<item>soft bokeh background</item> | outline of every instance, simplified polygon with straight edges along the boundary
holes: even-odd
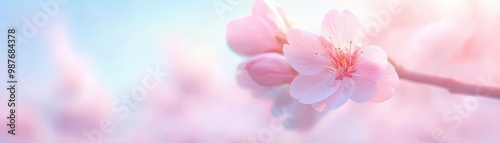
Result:
[[[237,66],[244,60],[226,46],[225,32],[227,23],[233,19],[250,14],[253,0],[127,1],[110,0],[98,1],[82,1],[70,0],[66,3],[57,3],[58,11],[48,18],[47,23],[36,28],[37,32],[32,36],[22,35],[22,28],[26,20],[33,22],[33,16],[45,11],[41,4],[53,0],[0,1],[0,26],[4,34],[0,34],[0,39],[6,39],[6,28],[14,27],[18,28],[18,37],[24,37],[17,46],[18,61],[17,136],[7,134],[6,117],[8,112],[5,103],[0,104],[1,125],[0,142],[38,143],[71,142],[85,142],[85,132],[95,130],[104,119],[110,119],[116,127],[112,132],[93,137],[106,142],[171,142],[175,143],[218,142],[250,142],[268,129],[275,119],[271,112],[273,100],[264,98],[254,98],[248,90],[237,85],[235,80]],[[500,47],[500,2],[495,0],[333,0],[327,1],[277,0],[295,19],[299,28],[318,33],[323,16],[330,9],[349,9],[357,16],[365,27],[377,20],[378,14],[387,10],[390,3],[398,2],[402,11],[390,15],[387,25],[379,23],[379,30],[373,29],[365,42],[383,47],[390,56],[409,69],[425,73],[452,77],[477,84],[500,85]],[[329,111],[309,131],[288,129],[270,132],[266,138],[273,142],[386,142],[429,143],[433,142],[496,143],[500,141],[500,101],[496,99],[450,94],[443,89],[402,80],[393,98],[383,103],[354,103],[350,101],[338,110]],[[124,119],[119,119],[123,112],[116,112],[113,108],[118,101],[123,106],[124,99],[130,98],[131,90],[142,83],[142,79],[148,75],[147,69],[158,67],[169,74],[158,87],[147,91],[148,95],[135,106],[129,107],[130,111]],[[6,62],[0,62],[0,75],[6,75]],[[7,102],[7,91],[2,89],[0,101]],[[225,5],[226,11],[218,11],[215,6]],[[7,59],[4,47],[0,58]],[[1,82],[1,87],[7,87],[6,82]],[[469,111],[465,107],[477,107]]]

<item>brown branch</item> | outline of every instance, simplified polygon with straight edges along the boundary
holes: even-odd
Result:
[[[498,87],[486,85],[479,85],[468,83],[463,82],[450,78],[431,75],[420,73],[415,72],[407,70],[403,67],[395,63],[392,59],[388,58],[388,60],[395,68],[398,74],[400,79],[405,79],[411,81],[432,85],[440,87],[447,89],[450,93],[455,94],[461,94],[476,95],[480,96],[493,98],[500,99],[500,88]]]

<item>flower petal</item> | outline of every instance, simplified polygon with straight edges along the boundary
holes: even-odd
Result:
[[[340,13],[336,10],[330,10],[325,16],[323,20],[321,29],[322,35],[326,37],[331,39],[336,48],[346,48],[350,46],[350,41],[352,41],[354,46],[361,47],[363,42],[363,34],[361,28],[360,23],[356,17],[349,11],[345,10]]]
[[[393,94],[396,86],[399,82],[399,78],[397,73],[394,68],[391,64],[389,64],[386,69],[383,78],[378,81],[377,82],[378,87],[375,95],[371,100],[371,101],[376,102],[382,102],[392,97]]]
[[[289,32],[287,37],[289,44],[284,46],[283,52],[287,60],[293,68],[302,74],[309,75],[313,75],[318,74],[326,70],[324,66],[322,65],[326,63],[326,60],[323,56],[325,49],[320,40],[320,36],[301,30],[296,29]]]
[[[336,91],[330,96],[326,99],[322,101],[312,104],[312,107],[316,110],[320,112],[324,111],[325,110],[330,110],[335,109],[341,106],[347,102],[352,95],[354,91],[355,87],[355,83],[353,79],[349,78],[345,78],[341,81],[340,85]]]
[[[249,56],[255,55],[260,53],[271,52],[276,52],[281,53],[282,46],[278,41],[276,37],[276,29],[266,22],[264,18],[256,16],[250,16],[238,19],[237,19],[230,22],[227,27],[226,37],[228,44],[231,49],[237,53],[242,55]]]
[[[252,8],[252,15],[257,16],[263,17],[264,18],[275,27],[278,29],[282,30],[282,32],[287,32],[287,31],[292,29],[293,25],[293,24],[287,12],[282,8],[276,4],[274,0],[256,0]]]
[[[295,23],[293,17],[290,16],[288,12],[288,11],[283,8],[279,6],[277,6],[277,10],[283,20],[284,24],[285,27],[284,27],[287,32],[295,27]]]
[[[361,77],[356,77],[356,75],[353,79],[355,83],[355,89],[353,94],[351,98],[350,99],[356,102],[360,103],[368,101],[375,96],[375,94],[377,90],[377,85],[376,81],[369,79]]]
[[[290,92],[291,96],[297,99],[304,104],[309,104],[317,102],[327,98],[339,87],[339,81],[335,80],[334,74],[307,75],[299,74],[292,82],[290,86]]]
[[[255,2],[253,6],[252,7],[252,15],[268,18],[273,20],[273,19],[277,18],[278,15],[279,17],[279,13],[277,13],[276,8],[277,7],[274,1],[270,0],[255,0]]]
[[[359,57],[359,61],[357,64],[357,74],[364,78],[375,80],[379,80],[383,76],[385,71],[385,67],[388,65],[386,53],[380,47],[372,45],[368,46],[366,46],[362,48],[361,49],[362,52]]]

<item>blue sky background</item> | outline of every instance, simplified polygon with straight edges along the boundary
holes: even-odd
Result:
[[[96,1],[85,1],[69,0],[67,4],[59,5],[59,10],[54,17],[49,17],[48,24],[40,28],[37,35],[24,44],[18,46],[19,76],[30,91],[43,90],[39,85],[45,85],[54,81],[55,77],[54,66],[49,48],[44,37],[46,33],[51,33],[49,27],[62,23],[66,25],[73,52],[88,58],[97,74],[111,91],[117,93],[122,91],[135,84],[147,66],[164,63],[170,49],[179,48],[169,45],[172,41],[168,36],[175,36],[182,37],[192,44],[190,51],[203,51],[209,49],[208,57],[212,57],[220,64],[222,75],[227,75],[220,81],[234,80],[234,76],[226,76],[234,74],[237,65],[241,62],[242,58],[235,54],[227,47],[225,39],[225,29],[228,22],[234,18],[250,15],[252,1],[242,1],[233,5],[224,0],[213,0],[203,1],[199,0],[179,1],[133,1],[129,0],[123,1],[114,0]],[[3,29],[14,26],[20,29],[24,23],[23,18],[33,21],[33,17],[36,13],[45,11],[39,3],[53,0],[26,0],[24,1],[7,1],[0,5],[2,21],[0,25]],[[283,7],[287,8],[294,17],[303,19],[301,27],[312,31],[318,31],[318,27],[322,18],[322,14],[331,9],[333,5],[323,4],[328,2],[297,1],[284,3]],[[218,4],[226,4],[231,8],[223,12],[221,18],[214,6]],[[301,9],[309,11],[305,14],[293,9]],[[350,5],[335,5],[335,7],[347,7]],[[1,66],[5,67],[3,61]]]
[[[60,5],[59,12],[53,17],[49,17],[49,23],[39,29],[38,34],[26,43],[18,46],[20,81],[33,90],[42,90],[32,85],[45,85],[52,82],[58,76],[54,74],[54,65],[49,57],[51,54],[48,46],[43,36],[45,32],[51,32],[46,28],[62,22],[67,26],[68,38],[72,44],[73,51],[77,54],[88,57],[99,76],[113,92],[119,92],[134,84],[135,79],[139,79],[146,66],[164,63],[167,49],[177,47],[170,47],[168,36],[173,35],[184,37],[190,41],[197,43],[198,47],[189,47],[195,49],[208,48],[226,53],[224,56],[214,57],[219,59],[230,58],[222,63],[228,65],[227,71],[234,71],[235,65],[241,60],[236,54],[231,54],[225,43],[225,24],[229,19],[229,15],[226,21],[220,19],[213,6],[213,1],[120,1],[116,0],[98,1],[81,1],[71,0],[66,5]],[[23,23],[22,18],[26,18],[32,21],[33,14],[44,11],[38,3],[43,1],[32,0],[30,1],[9,1],[0,5],[2,21],[0,25],[3,29],[14,26],[21,29]],[[252,2],[245,2],[245,8],[248,12]]]

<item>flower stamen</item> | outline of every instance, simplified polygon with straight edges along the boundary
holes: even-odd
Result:
[[[357,67],[356,64],[360,61],[357,59],[362,52],[361,50],[356,49],[352,47],[352,41],[349,41],[349,47],[336,47],[331,37],[328,37],[328,38],[333,46],[331,48],[327,46],[324,47],[329,51],[328,55],[329,57],[327,62],[328,63],[322,66],[326,67],[329,72],[334,72],[340,74],[340,76],[343,76],[352,77]]]

